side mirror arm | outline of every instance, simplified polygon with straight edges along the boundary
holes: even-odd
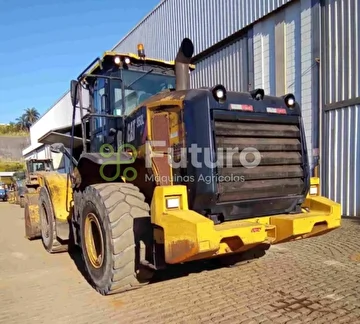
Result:
[[[78,162],[70,153],[65,147],[62,143],[55,143],[57,144],[52,144],[50,147],[51,152],[56,153],[62,153],[67,157],[68,157],[71,162],[72,162],[75,167],[78,165]]]

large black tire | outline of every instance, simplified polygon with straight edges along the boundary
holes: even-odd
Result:
[[[152,271],[144,269],[140,264],[141,260],[148,258],[152,243],[152,230],[149,205],[145,201],[145,197],[135,185],[124,183],[106,183],[93,185],[86,187],[83,193],[83,199],[80,229],[80,239],[87,276],[90,283],[100,294],[107,295],[135,289],[147,284],[153,275]],[[98,234],[89,234],[90,222],[94,227]],[[97,250],[90,242],[95,242],[97,236]],[[95,258],[91,251],[100,251]]]
[[[68,244],[61,244],[57,239],[55,218],[52,205],[47,189],[43,186],[40,191],[39,198],[39,211],[40,217],[41,235],[43,244],[45,249],[50,253],[55,253],[64,252],[68,251]]]

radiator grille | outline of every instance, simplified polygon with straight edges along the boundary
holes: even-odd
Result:
[[[302,165],[302,150],[301,137],[299,125],[289,124],[277,124],[272,122],[254,121],[249,120],[243,121],[227,121],[214,119],[215,144],[217,155],[217,168],[218,196],[219,202],[236,201],[296,195],[302,195],[304,187],[304,171]],[[246,161],[251,162],[256,158],[256,154],[244,154],[249,148],[254,148],[258,150],[260,159],[258,166],[251,168],[246,167]]]

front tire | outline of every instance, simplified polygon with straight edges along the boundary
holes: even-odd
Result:
[[[149,206],[145,201],[145,197],[134,185],[126,183],[108,183],[89,186],[84,190],[81,217],[80,236],[82,252],[88,279],[92,286],[103,295],[121,292],[138,288],[148,283],[153,273],[142,268],[140,264],[141,260],[148,259],[152,244],[152,230],[149,211]]]

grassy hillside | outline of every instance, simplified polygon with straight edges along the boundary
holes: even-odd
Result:
[[[9,137],[10,136],[28,136],[29,134],[27,130],[21,129],[18,125],[14,124],[11,124],[7,125],[0,125],[0,136],[5,136]]]
[[[23,150],[30,145],[29,129],[40,117],[39,112],[34,108],[27,108],[22,115],[16,118],[15,122],[11,122],[8,124],[0,124],[0,171],[20,171],[24,169],[24,159],[22,153]]]
[[[18,162],[23,160],[22,151],[27,147],[30,145],[30,140],[28,136],[18,136],[0,135],[0,160],[7,161],[18,161]]]
[[[0,172],[8,172],[21,171],[25,170],[25,164],[24,162],[14,161],[10,161],[0,160]]]

